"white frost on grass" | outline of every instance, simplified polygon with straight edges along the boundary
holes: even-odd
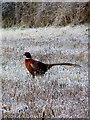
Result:
[[[3,28],[2,35],[2,36],[6,37],[12,40],[15,40],[20,38],[21,39],[27,38],[28,39],[36,38],[35,42],[36,41],[38,41],[38,39],[38,38],[42,38],[43,39],[39,39],[40,41],[44,40],[42,41],[49,41],[45,38],[53,38],[58,37],[58,36],[62,38],[61,41],[65,40],[64,41],[66,40],[66,37],[68,41],[70,37],[70,41],[72,38],[80,38],[78,39],[82,41],[82,42],[86,41],[87,43],[88,32],[86,31],[88,28],[88,26],[86,25],[81,25],[73,26],[69,25],[65,27],[53,27],[55,26],[49,27],[39,28],[19,29],[11,29],[13,28],[5,30]]]
[[[70,89],[73,91],[78,89],[74,87],[79,85],[78,90],[81,85],[81,90],[86,91],[86,89],[88,85],[88,69],[87,65],[88,59],[88,33],[87,29],[88,29],[87,25],[85,25],[69,26],[71,25],[64,27],[49,27],[45,28],[19,29],[2,29],[2,47],[3,55],[1,55],[2,59],[1,61],[2,65],[0,69],[0,72],[2,67],[3,72],[0,75],[3,80],[4,89],[3,92],[5,98],[4,102],[6,98],[11,100],[11,101],[12,106],[10,112],[14,112],[12,111],[14,106],[15,108],[15,114],[18,108],[24,109],[23,105],[26,105],[29,110],[30,110],[31,106],[31,102],[29,106],[29,102],[31,101],[24,100],[30,96],[34,103],[32,105],[38,110],[36,111],[41,110],[45,103],[48,108],[51,103],[52,103],[53,108],[56,109],[54,104],[58,104],[57,109],[56,111],[61,108],[63,109],[61,115],[57,115],[56,117],[60,116],[61,117],[63,116],[70,117],[69,109],[70,110],[73,102],[72,98],[73,96],[70,96],[71,98],[69,98],[67,93],[65,93],[66,97],[64,96],[59,96],[61,93],[64,95],[64,91],[69,93]],[[43,61],[41,62],[50,63],[68,62],[75,63],[81,65],[81,67],[59,66],[52,67],[51,69],[47,71],[45,75],[42,77],[36,77],[33,81],[33,79],[26,69],[24,65],[24,60],[23,55],[25,51],[30,51],[31,55],[37,59]],[[71,106],[69,108],[67,99],[71,99],[69,101]],[[84,97],[83,97],[81,93],[81,98],[84,99],[86,93],[83,93]],[[55,97],[55,101],[51,99],[51,96]],[[12,103],[12,100],[14,100],[14,102],[18,101],[18,104],[14,103]],[[61,84],[66,86],[67,87],[63,89],[63,88]],[[77,104],[75,109],[79,109]],[[77,110],[74,112],[77,112],[77,117],[79,113]],[[53,87],[55,82],[55,84],[58,87]],[[64,105],[62,104],[62,100],[64,101]],[[27,102],[28,102],[27,105],[23,104]],[[44,93],[47,96],[43,96]],[[64,109],[66,106],[66,112]],[[4,84],[4,81],[8,81],[6,82]],[[57,99],[57,94],[58,92],[58,97]],[[83,111],[85,109],[82,109],[82,113]]]
[[[7,50],[5,50],[6,52],[6,57],[8,53],[11,58],[9,60],[5,60],[8,57],[3,58],[4,60],[5,61],[7,61],[7,64],[4,64],[4,68],[3,70],[2,77],[5,78],[9,79],[18,80],[25,79],[26,75],[27,77],[26,71],[23,60],[23,58],[22,56],[25,51],[30,51],[32,55],[33,54],[37,55],[38,52],[38,54],[43,54],[43,55],[52,53],[53,54],[61,53],[66,55],[67,56],[78,56],[84,53],[87,55],[88,47],[87,46],[88,38],[88,34],[87,29],[89,28],[85,25],[82,25],[78,26],[69,26],[56,28],[54,27],[44,28],[40,28],[34,29],[36,28],[28,29],[10,29],[2,30],[2,37],[3,41],[2,42],[3,46],[2,47]],[[63,70],[60,66],[58,69],[58,76],[56,75],[57,73],[57,67],[53,68],[52,69],[53,72],[50,77],[51,79],[56,76],[56,78],[60,77],[61,80],[63,75]],[[65,75],[70,74],[71,77],[71,79],[77,68],[79,70],[77,67],[74,71],[74,68],[70,66],[71,72],[70,69],[68,74],[68,66],[65,72],[65,69],[64,71]],[[79,60],[75,61],[73,57],[70,61],[75,63],[76,61],[79,65],[81,63]],[[65,60],[61,60],[64,62],[68,62],[69,59],[67,57],[67,61]],[[73,44],[77,44],[75,48]],[[87,56],[84,58],[87,61],[86,57],[88,58],[88,56]],[[52,60],[52,64],[53,62],[55,60]],[[37,58],[37,56],[36,55],[36,60]],[[61,45],[61,46],[58,45],[62,44]],[[50,62],[48,61],[47,61],[48,63]],[[67,79],[67,78],[68,77],[64,78]],[[79,45],[78,47],[78,43]],[[84,47],[83,45],[84,43]],[[83,60],[82,62],[84,62]],[[56,61],[57,63],[57,60]],[[59,63],[59,60],[58,61]],[[83,77],[83,74],[82,75]]]
[[[5,66],[5,68],[3,71],[3,72],[2,76],[6,78],[6,75],[8,79],[20,80],[21,78],[24,79],[25,79],[26,74],[26,70],[24,65],[22,56],[25,51],[30,51],[32,55],[33,54],[37,55],[38,54],[36,53],[45,55],[45,51],[47,55],[48,54],[52,53],[53,54],[61,52],[63,54],[67,55],[67,56],[71,55],[78,56],[82,53],[85,52],[85,54],[87,54],[88,48],[86,44],[88,41],[87,32],[86,30],[88,29],[87,26],[83,25],[79,26],[73,26],[75,27],[68,26],[60,28],[51,27],[47,28],[39,28],[35,29],[35,28],[30,29],[26,29],[20,30],[22,29],[11,30],[13,29],[6,30],[2,30],[2,34],[4,42],[2,40],[3,46],[4,47],[6,48],[4,49],[11,49],[11,53],[9,53],[11,57],[8,62]],[[80,48],[83,46],[78,46],[74,48],[73,46],[74,42],[78,42],[79,40],[81,43],[80,45],[84,44],[85,46],[86,47]],[[79,60],[75,61],[74,61],[72,57],[72,61],[70,62],[77,62],[80,64]],[[59,68],[60,73],[58,74],[62,73],[63,70],[59,67]],[[73,67],[70,67],[71,71],[75,72]],[[57,75],[57,70],[55,71],[54,67],[53,69],[54,73],[52,74],[56,73]],[[65,73],[66,75],[68,71],[66,69]],[[63,44],[63,45],[59,47],[59,44]],[[62,60],[64,61],[62,62],[68,62],[68,58],[67,61]],[[7,50],[6,50],[6,54],[8,53]],[[44,45],[44,42],[48,42],[46,43]],[[12,51],[13,47],[15,49]],[[20,57],[21,55],[21,59]],[[5,59],[7,59],[6,57]],[[74,40],[76,41],[73,41]],[[37,56],[36,57],[37,59]],[[39,60],[39,57],[38,58]],[[59,63],[59,60],[58,61]],[[53,61],[52,62],[53,64]],[[68,70],[68,67],[67,68]],[[70,73],[70,70],[69,71]],[[72,74],[71,75],[72,77]]]

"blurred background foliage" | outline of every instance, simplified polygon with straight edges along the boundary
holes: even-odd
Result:
[[[19,27],[28,28],[37,27],[54,26],[65,26],[69,24],[74,24],[74,25],[86,23],[90,23],[90,14],[89,16],[90,10],[90,2],[82,2],[84,3],[78,2],[71,2],[73,3],[65,2],[66,3],[60,2],[4,2],[6,3],[2,3],[2,26],[3,28],[12,27]]]

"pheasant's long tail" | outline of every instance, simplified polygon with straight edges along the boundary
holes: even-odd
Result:
[[[58,63],[54,64],[48,64],[47,67],[49,70],[52,66],[61,65],[72,66],[77,67],[81,67],[81,66],[77,64],[67,63]]]

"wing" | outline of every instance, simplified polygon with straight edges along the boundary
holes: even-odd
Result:
[[[40,69],[38,63],[38,61],[34,61],[36,62],[30,64],[31,67],[36,71],[38,71]]]
[[[30,65],[33,69],[35,72],[35,74],[44,74],[47,70],[47,66],[43,63],[38,61],[34,61],[36,62],[30,64]]]

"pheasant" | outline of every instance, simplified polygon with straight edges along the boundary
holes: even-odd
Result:
[[[74,66],[80,66],[80,65],[69,63],[61,63],[47,64],[42,62],[32,59],[32,57],[30,53],[29,52],[25,52],[25,54],[24,54],[26,58],[25,57],[25,62],[24,62],[27,69],[31,74],[33,77],[33,78],[38,75],[44,75],[46,71],[50,69],[52,67],[57,65],[61,65]]]

